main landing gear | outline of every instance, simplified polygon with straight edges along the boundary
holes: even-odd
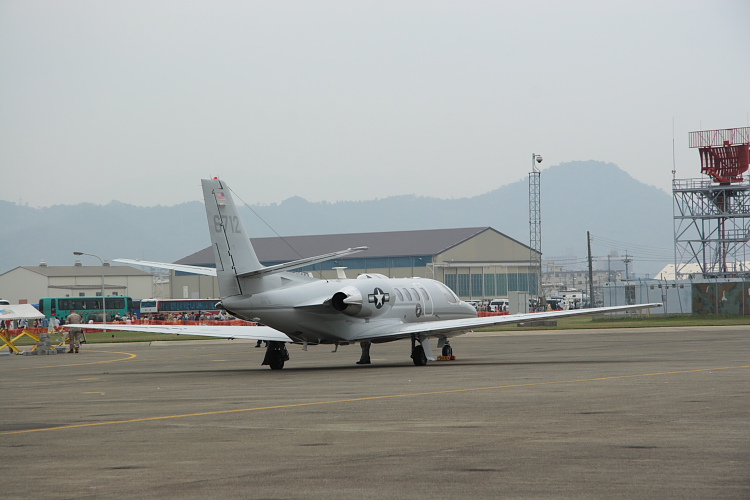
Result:
[[[290,358],[284,342],[270,341],[268,343],[264,359],[262,365],[269,365],[272,370],[278,370],[283,369],[285,361],[289,360]]]
[[[360,360],[355,363],[357,364],[371,364],[370,356],[370,352],[371,342],[360,342],[361,352],[361,356]]]
[[[429,360],[434,360],[428,338],[419,338],[415,335],[412,335],[412,351],[411,355],[414,365],[419,366],[425,366]],[[448,339],[441,337],[438,342],[438,348],[442,348],[442,356],[438,358],[442,360],[449,359],[453,359],[453,351]],[[419,345],[416,344],[418,340]]]
[[[428,360],[424,350],[424,348],[421,344],[413,347],[411,355],[414,365],[419,366],[425,366]]]
[[[430,358],[434,360],[428,338],[427,337],[421,338],[413,334],[411,337],[412,348],[411,355],[414,365],[419,366],[425,366]],[[416,345],[418,341],[420,345]]]
[[[430,346],[429,339],[425,335],[421,338],[417,335],[412,335],[411,340],[412,346],[411,357],[415,366],[425,366],[429,360],[435,360]],[[364,341],[360,342],[361,352],[361,359],[355,363],[360,365],[371,364],[370,353],[371,342]],[[446,338],[441,337],[438,342],[438,348],[442,348],[442,356],[438,359],[451,359],[453,355],[452,347]]]

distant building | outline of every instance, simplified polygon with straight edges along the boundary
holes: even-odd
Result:
[[[521,291],[535,294],[536,290],[529,290],[530,277],[535,276],[530,271],[530,247],[490,227],[467,228],[300,236],[250,239],[263,265],[272,265],[358,246],[367,246],[368,250],[346,257],[298,269],[325,279],[336,279],[336,267],[346,267],[347,276],[353,278],[362,273],[378,273],[391,277],[423,277],[442,281],[464,299],[488,299],[508,296],[508,292]],[[173,272],[170,282],[170,293],[173,298],[193,298],[220,297],[216,278]],[[214,267],[214,257],[211,246],[175,262],[181,264]]]
[[[679,280],[692,280],[704,278],[702,265],[698,263],[680,264]],[[747,276],[750,269],[750,261],[729,262],[726,268],[730,270],[735,269],[735,276],[729,271],[721,273],[723,277],[732,278],[736,277]],[[676,279],[675,264],[668,264],[658,273],[654,277],[655,279],[672,281]],[[715,277],[717,275],[711,275],[707,278]]]
[[[577,289],[588,290],[589,286],[589,275],[587,270],[566,271],[562,266],[556,266],[552,263],[544,266],[545,271],[542,279],[545,295],[556,294],[560,291]],[[619,281],[623,279],[623,271],[615,270],[592,270],[594,288],[602,288],[606,282]]]
[[[149,273],[127,266],[84,266],[80,265],[68,266],[54,266],[41,265],[18,267],[0,275],[0,295],[12,303],[37,303],[40,298],[49,297],[101,296],[103,276],[106,296],[131,296],[135,298],[148,298],[152,293],[152,277]]]

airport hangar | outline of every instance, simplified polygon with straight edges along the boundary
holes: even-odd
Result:
[[[299,236],[250,238],[260,262],[267,266],[359,246],[368,246],[367,250],[345,257],[298,269],[297,272],[308,272],[318,278],[333,279],[337,277],[337,267],[345,267],[348,279],[365,273],[378,273],[392,278],[417,277],[434,279],[445,283],[464,300],[503,297],[512,292],[535,294],[537,289],[529,290],[529,283],[534,283],[530,265],[531,251],[530,247],[490,227],[465,228]],[[169,291],[172,298],[193,298],[220,297],[217,278],[171,271]],[[214,256],[211,246],[175,262],[177,264],[214,267]]]

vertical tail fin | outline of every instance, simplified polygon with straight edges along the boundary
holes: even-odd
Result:
[[[241,294],[242,288],[238,275],[263,268],[258,259],[233,200],[228,185],[217,179],[202,179],[202,186],[207,219],[216,265],[220,291],[222,297]]]

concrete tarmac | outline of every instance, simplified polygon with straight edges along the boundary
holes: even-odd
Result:
[[[629,329],[513,334],[476,333],[452,340],[456,360],[415,367],[409,358],[409,341],[372,345],[373,365],[358,367],[359,346],[342,347],[334,354],[329,346],[290,347],[291,359],[281,372],[260,366],[264,349],[255,349],[253,342],[220,340],[96,345],[84,345],[79,354],[0,356],[0,498],[11,499],[567,499],[750,499],[750,335],[746,326],[725,327]]]

